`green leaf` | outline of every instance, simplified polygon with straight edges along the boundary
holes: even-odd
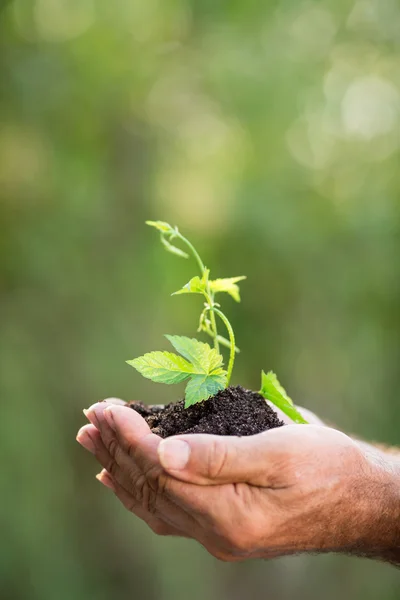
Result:
[[[223,363],[223,358],[213,347],[212,349],[208,343],[201,342],[196,339],[183,336],[175,336],[167,335],[165,336],[179,353],[192,363],[197,372],[200,373],[210,374],[215,370],[220,368]]]
[[[172,295],[176,295],[192,293],[197,293],[202,294],[206,291],[209,273],[209,269],[205,269],[202,279],[198,276],[193,277],[185,286],[179,290],[173,293]]]
[[[211,292],[216,293],[223,292],[227,292],[236,302],[240,302],[240,291],[237,282],[244,280],[247,276],[240,276],[236,277],[217,279],[209,282],[210,286]]]
[[[203,400],[207,399],[226,387],[226,375],[222,370],[221,374],[205,375],[196,375],[192,376],[186,387],[185,396],[185,409],[192,405]]]
[[[161,221],[146,221],[146,224],[159,230],[160,232],[173,234],[174,232],[174,228],[169,224],[165,222]]]
[[[161,234],[161,241],[166,250],[171,253],[186,259],[190,256],[185,252],[179,248],[173,245],[165,238],[163,234]]]
[[[167,251],[181,257],[185,258],[189,258],[188,254],[179,248],[173,245],[167,240],[166,235],[170,240],[177,236],[178,231],[176,227],[172,227],[169,223],[161,221],[146,221],[146,224],[157,229],[161,234],[160,238],[162,243]]]
[[[285,414],[296,423],[301,424],[307,424],[307,422],[294,406],[292,401],[280,383],[275,373],[271,371],[266,374],[263,370],[262,375],[261,389],[259,393],[276,406]]]
[[[154,352],[148,353],[141,357],[126,362],[139,371],[143,376],[156,382],[171,384],[181,382],[190,379],[186,389],[185,403],[186,407],[206,399],[220,390],[226,388],[227,372],[222,368],[223,358],[216,350],[205,343],[187,337],[165,335],[181,356],[168,352]]]
[[[156,382],[171,384],[182,382],[188,378],[193,372],[193,366],[183,358],[173,353],[156,351],[148,353],[143,356],[126,362],[140,372],[143,376]]]
[[[200,278],[201,277],[195,276],[184,286],[179,290],[173,293],[172,295],[176,295],[194,293],[200,293],[200,294],[204,293],[205,289],[205,287]]]

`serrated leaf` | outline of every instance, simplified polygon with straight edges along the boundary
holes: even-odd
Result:
[[[301,424],[307,424],[307,422],[293,405],[293,402],[287,394],[286,390],[281,385],[275,373],[271,371],[266,374],[263,370],[262,375],[261,389],[259,393],[276,406],[285,414],[296,423]]]
[[[138,370],[143,376],[156,382],[171,384],[178,383],[190,378],[186,391],[185,403],[186,407],[207,398],[226,387],[227,373],[222,367],[223,359],[216,350],[203,342],[182,336],[167,336],[165,336],[182,356],[167,352],[152,352],[140,357],[126,362]]]
[[[165,222],[161,221],[146,221],[146,224],[159,230],[160,232],[165,233],[174,233],[174,228],[169,224]]]
[[[126,362],[140,372],[143,376],[156,382],[171,384],[182,382],[194,373],[193,365],[180,356],[169,352],[164,352],[157,351],[148,353],[143,356]]]
[[[226,387],[226,376],[222,374],[226,372],[223,371],[212,375],[196,375],[192,376],[186,387],[185,394],[185,409],[192,405],[207,399]]]
[[[247,276],[237,276],[237,277],[217,279],[209,282],[210,288],[213,293],[225,292],[229,294],[236,302],[240,302],[240,291],[237,282],[244,280]]]
[[[166,250],[171,253],[175,255],[179,256],[183,258],[189,258],[189,255],[185,252],[179,248],[171,244],[164,236],[165,235],[161,235],[161,241]]]
[[[192,363],[195,369],[199,373],[211,374],[215,369],[219,369],[223,363],[223,358],[213,347],[212,349],[208,343],[201,342],[194,338],[190,338],[183,336],[175,336],[167,335],[165,336],[179,353]]]

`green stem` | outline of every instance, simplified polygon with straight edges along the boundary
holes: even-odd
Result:
[[[207,300],[210,305],[210,316],[211,326],[214,333],[214,346],[218,353],[220,352],[219,348],[218,335],[217,327],[216,323],[215,314],[216,309],[214,307],[214,298],[210,290],[209,284],[208,282],[207,289]]]
[[[206,299],[210,306],[210,318],[212,330],[213,330],[214,346],[218,353],[220,352],[219,347],[217,326],[214,311],[214,298],[212,294],[210,289],[209,282],[207,282],[206,294],[205,295]],[[200,256],[195,248],[188,239],[183,236],[178,230],[176,235],[182,242],[186,244],[189,249],[194,257],[199,267],[202,277],[206,269],[204,264]]]
[[[227,386],[229,386],[230,381],[233,369],[235,358],[235,337],[233,329],[229,321],[225,315],[218,308],[214,308],[215,313],[219,316],[224,323],[227,329],[229,335],[230,343],[230,355],[227,372]]]
[[[218,341],[220,345],[230,349],[230,341],[226,339],[222,336],[218,334]],[[212,338],[214,338],[214,334],[212,330],[208,328],[203,329],[203,331]],[[236,354],[240,352],[240,350],[236,345],[235,350]]]
[[[179,232],[175,233],[179,239],[187,245],[194,257],[198,265],[202,275],[203,275],[205,270],[205,266],[201,259],[200,255],[198,253],[192,244]]]

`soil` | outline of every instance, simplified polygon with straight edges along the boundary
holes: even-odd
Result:
[[[238,386],[228,388],[219,392],[209,399],[185,409],[183,400],[163,406],[159,405],[148,406],[138,402],[129,403],[131,407],[144,417],[150,427],[152,432],[164,438],[174,435],[183,434],[202,433],[233,436],[246,436],[256,434],[269,429],[285,425],[260,394]]]

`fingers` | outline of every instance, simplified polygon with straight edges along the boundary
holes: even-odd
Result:
[[[81,427],[77,434],[76,439],[84,448],[93,454],[95,454],[97,449],[98,442],[102,440],[99,431],[92,425],[86,425]]]
[[[108,398],[103,401],[103,404],[112,405],[117,405],[126,406],[127,404],[126,402],[121,399],[112,397]]]
[[[97,460],[104,469],[108,471],[109,475],[119,482],[119,483],[128,490],[131,485],[132,480],[139,476],[132,472],[134,467],[132,461],[128,462],[125,468],[121,469],[113,453],[118,455],[123,453],[118,444],[112,441],[111,437],[108,438],[109,450],[104,442],[100,431],[94,425],[90,424],[82,427],[79,431],[76,439],[85,449],[94,454]],[[119,462],[123,462],[122,458],[118,456]]]
[[[135,411],[129,407],[115,406],[108,406],[105,410],[101,408],[95,410],[100,422],[104,418],[108,426],[112,431],[122,449],[136,462],[151,461],[158,465],[156,448],[160,442],[161,438],[152,433],[145,420]]]
[[[275,429],[255,436],[240,437],[213,436],[206,434],[179,436],[162,440],[151,432],[145,420],[135,411],[128,407],[116,405],[109,406],[104,409],[104,403],[93,405],[87,414],[88,418],[99,428],[105,446],[109,449],[122,470],[132,469],[132,462],[152,481],[159,485],[163,469],[177,479],[192,483],[213,484],[248,482],[258,485],[277,487],[281,484],[279,477],[279,458],[281,454],[282,441],[276,440],[276,433],[296,426]],[[114,450],[115,438],[118,443]],[[124,454],[118,453],[121,448]]]
[[[130,503],[128,508],[148,523],[150,518],[158,519],[162,516],[162,520],[185,536],[192,531],[195,525],[193,517],[187,514],[170,499],[165,492],[169,481],[158,460],[157,449],[161,439],[151,433],[145,421],[132,409],[121,406],[112,406],[113,414],[105,416],[110,409],[105,409],[104,403],[97,403],[84,412],[93,424],[84,426],[78,433],[77,439],[85,448],[94,453],[97,459],[108,473],[108,477],[103,474],[100,479],[111,488],[110,480],[127,492],[128,496],[122,496]],[[183,485],[175,480],[175,484]]]
[[[104,416],[112,429],[118,433],[127,440],[131,439],[135,442],[145,435],[152,433],[144,418],[137,412],[128,406],[127,405],[111,404],[107,402],[95,404],[92,408],[100,418],[104,412]],[[114,420],[116,425],[114,428]]]
[[[169,536],[190,537],[181,531],[165,522],[164,520],[148,513],[138,506],[134,499],[125,488],[120,485],[104,468],[96,477],[100,483],[113,491],[124,507],[145,522],[157,535]]]
[[[104,402],[99,402],[94,404],[88,409],[83,411],[88,420],[98,429],[106,433],[108,429],[117,433],[121,432],[121,443],[126,449],[129,444],[129,440],[136,442],[142,437],[151,433],[151,431],[145,420],[135,411],[124,404],[117,403],[117,399],[110,399]],[[113,414],[115,410],[118,417],[118,432],[114,426]]]
[[[158,447],[158,454],[161,465],[172,476],[183,481],[204,485],[218,485],[226,483],[249,483],[266,487],[281,487],[285,485],[280,479],[279,467],[283,458],[279,440],[279,428],[253,436],[241,437],[216,436],[205,434],[199,434],[173,437],[162,440]]]
[[[197,527],[194,517],[184,510],[183,505],[178,507],[176,501],[180,494],[182,484],[167,476],[159,461],[157,449],[162,439],[151,433],[145,421],[136,412],[129,408],[117,406],[113,406],[105,409],[102,416],[114,434],[117,442],[115,449],[108,442],[109,434],[102,423],[102,417],[98,415],[98,420],[102,427],[101,434],[104,445],[112,450],[116,463],[113,474],[117,479],[126,477],[126,473],[130,473],[131,487],[136,487],[136,491],[131,492],[139,496],[146,497],[151,511],[158,510],[171,524],[178,525],[182,531],[190,531]],[[98,414],[98,406],[95,413]]]
[[[105,486],[112,490],[124,506],[127,509],[147,524],[153,531],[159,535],[169,535],[185,537],[189,537],[189,535],[163,520],[160,515],[150,512],[141,506],[137,500],[128,490],[131,484],[128,473],[126,471],[118,469],[117,475],[118,479],[114,478],[105,468],[95,477]],[[79,431],[77,437],[78,442],[89,451],[95,455],[100,464],[109,466],[113,464],[113,460],[102,440],[100,432],[94,425],[90,424],[82,427]]]
[[[112,407],[122,410],[122,423],[125,428],[125,416],[130,417],[132,412],[134,417],[133,422],[136,426],[134,439],[131,435],[128,442],[123,436],[121,445],[116,433],[113,420],[105,418],[105,409],[107,405],[103,403],[97,403],[84,412],[92,424],[82,428],[78,434],[77,441],[94,453],[97,459],[113,478],[119,482],[124,488],[132,492],[134,487],[137,494],[137,500],[148,504],[147,509],[154,512],[156,506],[150,506],[150,500],[143,485],[143,473],[149,480],[152,476],[156,481],[157,475],[161,475],[162,470],[158,463],[157,459],[152,462],[151,457],[157,457],[157,449],[152,450],[151,446],[158,445],[160,439],[150,434],[150,431],[145,421],[131,409],[118,406]],[[149,443],[145,443],[146,452],[140,452],[140,460],[135,460],[136,444],[143,438],[149,438]],[[110,427],[109,422],[114,426]]]
[[[268,431],[254,436],[242,437],[211,436],[202,434],[179,436],[162,440],[151,432],[145,420],[131,408],[124,406],[99,403],[92,406],[86,413],[88,417],[101,433],[101,438],[108,455],[99,444],[98,458],[102,465],[125,487],[132,481],[143,475],[153,488],[156,495],[171,482],[165,476],[165,472],[182,481],[205,485],[217,485],[225,483],[248,483],[272,488],[287,487],[287,480],[283,475],[283,465],[298,444],[298,434],[306,431],[294,425]]]
[[[99,431],[104,444],[117,465],[130,472],[135,465],[143,472],[150,474],[162,471],[157,457],[157,447],[162,439],[152,433],[145,420],[135,411],[128,407],[113,405],[106,405],[102,403],[97,403],[84,412],[90,421]],[[108,466],[104,465],[106,469],[110,472]]]

